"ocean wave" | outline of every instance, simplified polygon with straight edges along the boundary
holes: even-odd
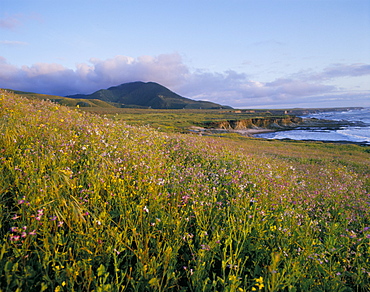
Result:
[[[347,126],[336,130],[320,129],[316,128],[297,129],[256,135],[256,137],[271,139],[283,139],[325,141],[343,141],[370,144],[370,108],[364,108],[364,109],[335,112],[325,112],[310,114],[304,117],[309,118],[323,119],[337,121],[360,122],[363,126],[359,127],[358,125],[354,126]]]

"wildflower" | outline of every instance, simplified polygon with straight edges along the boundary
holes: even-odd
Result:
[[[19,217],[16,213],[11,219],[15,220],[19,218],[20,218],[20,215]]]
[[[257,283],[256,284],[256,285],[260,291],[264,286],[263,282],[263,278],[262,276],[257,279],[255,279]]]
[[[230,275],[229,277],[229,281],[234,281],[238,278],[234,275]]]
[[[202,244],[201,246],[203,250],[210,250],[210,249],[209,245]]]
[[[20,237],[19,235],[10,235],[10,241],[17,241],[21,238]]]
[[[56,226],[61,227],[62,227],[64,223],[63,221],[58,221],[58,225]]]
[[[36,231],[35,233],[36,230],[32,230],[34,231],[27,233],[30,235],[36,235]]]
[[[10,230],[12,232],[18,232],[18,227],[11,227]]]
[[[50,219],[51,221],[55,221],[57,218],[57,216],[50,216]]]
[[[149,208],[148,210],[147,206],[144,206],[143,211],[147,213],[149,213]]]
[[[251,206],[258,201],[254,199],[251,199],[250,202],[250,206]]]
[[[28,235],[27,234],[26,232],[22,232],[21,235],[22,238],[24,238]]]

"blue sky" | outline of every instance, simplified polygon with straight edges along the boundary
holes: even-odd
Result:
[[[370,0],[149,0],[72,0],[0,0],[0,87],[58,95],[93,92],[99,89],[139,80],[157,82],[186,97],[213,101],[238,108],[268,108],[370,106]]]

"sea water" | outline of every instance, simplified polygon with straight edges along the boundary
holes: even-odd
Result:
[[[310,118],[323,119],[337,121],[345,121],[352,122],[355,124],[341,127],[338,129],[327,129],[313,128],[299,129],[266,133],[255,135],[257,137],[271,139],[282,139],[305,140],[330,141],[340,141],[362,143],[370,145],[370,108],[363,108],[365,109],[360,109],[344,111],[339,111],[314,113],[301,117],[304,118]]]

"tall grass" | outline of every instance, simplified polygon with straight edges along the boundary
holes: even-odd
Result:
[[[81,112],[45,101],[29,100],[2,90],[0,94],[0,236],[1,240],[0,263],[0,291],[368,291],[370,287],[370,201],[368,149],[356,146],[269,142],[250,139],[244,141],[159,133],[147,127],[132,127],[121,122]]]

